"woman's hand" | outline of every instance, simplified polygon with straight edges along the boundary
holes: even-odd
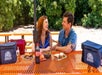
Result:
[[[51,47],[49,46],[46,48],[41,48],[40,50],[41,54],[42,52],[51,50]]]
[[[46,49],[46,51],[52,50],[51,49],[51,47],[49,45]]]

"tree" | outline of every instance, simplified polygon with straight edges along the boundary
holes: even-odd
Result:
[[[0,28],[1,32],[3,30],[8,30],[13,27],[14,13],[13,15],[12,8],[12,1],[14,0],[0,0],[0,26],[1,30]]]
[[[84,18],[82,20],[83,26],[89,27],[93,27],[97,28],[102,27],[102,0],[89,0],[88,3],[90,6],[92,10],[92,12],[87,14],[85,14]]]
[[[81,25],[81,20],[84,16],[84,14],[87,14],[91,12],[92,10],[90,6],[88,4],[88,0],[76,0],[76,4],[75,13],[75,24],[80,25]]]
[[[61,27],[62,16],[65,11],[68,11],[73,13],[74,15],[75,9],[75,1],[77,0],[37,0],[38,5],[37,6],[37,15],[38,13],[37,17],[40,17],[42,15],[47,15],[48,16],[49,22],[50,26],[49,24],[50,29],[54,29],[58,30],[61,29],[62,25]]]

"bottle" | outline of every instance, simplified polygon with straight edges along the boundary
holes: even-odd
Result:
[[[34,44],[36,45],[35,48],[35,62],[36,64],[40,64],[40,52],[39,43]]]
[[[20,62],[20,54],[19,47],[17,47],[16,53],[17,57],[17,61]]]

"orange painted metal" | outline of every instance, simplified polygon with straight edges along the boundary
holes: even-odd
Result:
[[[53,75],[51,74],[57,75],[61,75],[59,74],[64,75],[77,75],[75,74],[80,75],[100,75],[102,74],[98,72],[96,68],[92,68],[91,66],[89,66],[81,61],[82,52],[80,51],[76,51],[72,52],[70,54],[66,54],[67,56],[68,57],[60,61],[49,59],[48,59],[45,61],[43,61],[39,64],[35,64],[34,60],[34,56],[32,59],[25,59],[24,56],[26,55],[22,55],[21,57],[21,61],[17,61],[16,63],[8,64],[4,64],[0,65],[0,75]],[[59,53],[57,52],[52,52],[52,54]],[[91,72],[88,71],[90,70]],[[91,69],[89,68],[91,67]]]

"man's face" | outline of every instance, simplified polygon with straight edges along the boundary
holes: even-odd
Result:
[[[62,25],[64,30],[70,30],[71,26],[71,25],[72,24],[67,22],[67,17],[63,17]]]

